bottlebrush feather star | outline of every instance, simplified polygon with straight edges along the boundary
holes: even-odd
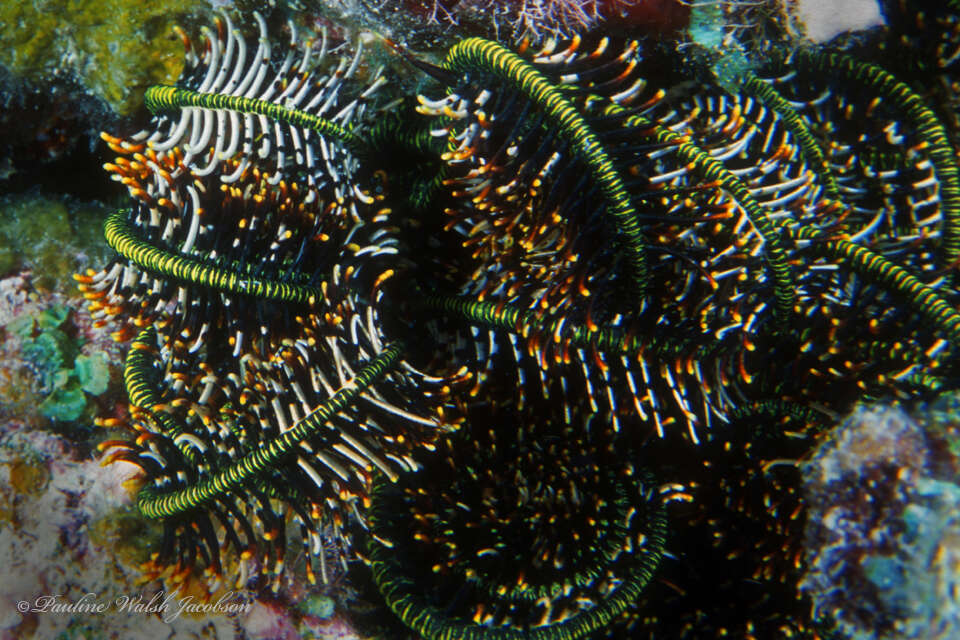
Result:
[[[319,532],[331,526],[336,538],[346,545],[345,521],[367,496],[375,469],[391,478],[412,466],[411,451],[456,426],[442,387],[450,381],[427,377],[401,358],[399,345],[386,339],[379,310],[386,286],[398,267],[396,230],[370,176],[362,177],[350,121],[366,118],[367,103],[384,80],[374,71],[363,85],[354,79],[361,55],[342,56],[334,68],[316,67],[328,42],[317,52],[292,32],[289,45],[273,50],[259,16],[260,35],[254,55],[226,17],[218,23],[218,34],[207,32],[202,57],[188,47],[188,66],[180,86],[151,88],[146,102],[156,113],[154,128],[126,139],[103,136],[121,156],[106,168],[129,189],[135,204],[107,220],[106,236],[119,255],[113,265],[81,279],[96,312],[121,316],[120,339],[145,326],[131,345],[127,379],[138,438],[111,455],[142,465],[151,481],[138,500],[143,515],[163,519],[168,533],[156,569],[175,561],[175,573],[191,572],[196,561],[220,575],[220,542],[229,543],[244,560],[254,557],[273,575],[282,572],[287,520],[301,527],[308,556],[317,555],[325,575]]]
[[[147,90],[154,128],[127,138],[103,136],[120,157],[106,168],[129,189],[134,203],[107,220],[106,235],[119,257],[103,271],[78,277],[96,313],[121,318],[118,340],[133,339],[125,373],[135,441],[104,443],[110,457],[138,463],[149,479],[137,502],[143,515],[165,521],[165,542],[150,570],[182,578],[199,565],[220,580],[222,546],[233,547],[241,583],[259,566],[274,578],[282,573],[289,525],[326,572],[320,535],[331,533],[346,559],[354,553],[347,522],[369,529],[364,555],[388,604],[407,625],[427,638],[578,638],[615,623],[681,636],[699,628],[722,635],[725,626],[693,623],[705,610],[682,585],[666,593],[655,577],[665,553],[744,558],[738,539],[755,534],[765,554],[722,579],[718,603],[748,584],[766,584],[778,598],[758,598],[741,625],[808,635],[816,626],[797,589],[800,505],[796,465],[829,418],[862,398],[922,396],[955,385],[960,322],[954,271],[960,244],[960,188],[951,134],[918,92],[875,64],[842,53],[809,49],[770,55],[733,85],[696,66],[697,82],[676,81],[690,66],[645,63],[645,44],[592,35],[515,50],[474,37],[453,46],[440,66],[412,61],[443,86],[411,112],[378,113],[385,76],[341,43],[332,66],[319,60],[331,47],[290,36],[289,46],[273,47],[260,17],[255,46],[223,18],[198,52],[186,36],[188,65],[178,85]],[[675,612],[627,610],[639,595],[679,603]],[[702,546],[688,550],[666,540],[666,509],[672,509],[675,540]]]

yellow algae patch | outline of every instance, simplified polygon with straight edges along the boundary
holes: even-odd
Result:
[[[181,1],[163,2],[152,0],[36,0],[32,2],[0,2],[0,63],[16,74],[32,80],[43,80],[55,76],[75,76],[94,94],[104,99],[121,115],[132,113],[140,106],[144,89],[151,84],[171,82],[179,76],[183,63],[183,46],[170,30],[177,21],[182,22],[195,3]]]

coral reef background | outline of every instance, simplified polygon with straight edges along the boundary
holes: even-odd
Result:
[[[159,582],[143,583],[139,566],[147,561],[161,534],[137,516],[132,504],[134,468],[122,463],[101,467],[96,445],[114,436],[113,421],[127,410],[122,385],[123,348],[109,337],[115,326],[95,326],[70,275],[105,264],[110,252],[102,237],[102,221],[120,205],[123,194],[100,167],[114,156],[100,141],[99,132],[144,122],[143,91],[152,84],[173,82],[182,68],[183,48],[171,27],[208,21],[214,11],[228,5],[245,16],[260,2],[62,2],[0,3],[0,198],[0,638],[126,638],[171,637],[320,638],[395,637],[396,627],[379,623],[362,578],[338,573],[327,586],[309,588],[301,576],[289,575],[276,593],[231,592],[228,598],[245,606],[243,613],[166,615],[162,612],[118,612],[118,599],[164,594]],[[804,584],[820,612],[836,618],[838,632],[852,638],[951,637],[957,632],[958,503],[955,398],[948,396],[912,417],[886,406],[858,409],[804,464],[804,498],[810,506]],[[680,50],[692,41],[717,51],[725,46],[732,15],[744,20],[740,30],[765,34],[773,23],[789,38],[823,38],[837,34],[819,29],[825,8],[815,3],[713,2],[710,12],[682,0],[300,0],[272,6],[266,17],[272,26],[291,18],[308,30],[328,29],[372,44],[379,59],[392,69],[391,92],[415,94],[420,79],[378,39],[385,36],[429,59],[464,37],[476,34],[511,42],[599,30],[675,42]],[[90,593],[113,608],[107,614],[20,612],[16,606],[50,594],[75,603]],[[199,586],[185,583],[176,598],[205,598]],[[849,26],[866,29],[877,24],[873,17]],[[861,4],[851,2],[845,11],[858,13]]]

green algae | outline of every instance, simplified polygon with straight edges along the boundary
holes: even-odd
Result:
[[[21,315],[6,324],[7,332],[19,338],[21,342],[21,356],[33,365],[43,387],[53,387],[56,383],[57,374],[63,369],[65,359],[74,357],[78,351],[77,346],[60,328],[70,312],[62,305],[54,305],[37,313]]]
[[[77,292],[72,275],[88,267],[107,263],[112,253],[102,236],[102,223],[107,211],[102,204],[78,202],[67,197],[53,197],[36,191],[0,197],[0,279],[19,272],[29,271],[31,284],[38,297],[25,311],[12,318],[9,313],[0,320],[0,340],[13,339],[0,354],[9,358],[8,365],[0,369],[0,416],[30,416],[34,423],[46,418],[65,426],[90,419],[97,405],[93,399],[108,391],[110,378],[109,358],[103,353],[81,353],[86,340],[65,302],[49,302],[39,309],[35,309],[36,301],[53,292],[76,296]]]
[[[296,608],[304,614],[321,619],[328,619],[333,615],[335,608],[335,603],[333,599],[328,596],[314,593],[312,593],[296,605]]]
[[[6,242],[2,244],[0,244],[0,274],[9,273],[15,269],[17,262],[15,248]]]
[[[0,198],[0,278],[15,271],[27,269],[33,272],[33,283],[39,288],[54,291],[66,291],[73,281],[72,274],[90,264],[104,264],[112,254],[103,238],[102,223],[108,211],[101,205],[75,202],[67,199],[56,198],[33,192]]]
[[[736,93],[743,84],[745,75],[749,73],[756,64],[748,57],[742,45],[737,40],[727,36],[729,29],[722,4],[716,3],[709,3],[695,6],[692,8],[688,32],[691,40],[705,49],[711,60],[708,64],[720,86],[732,94]]]
[[[171,32],[174,23],[186,23],[187,14],[196,8],[197,3],[183,0],[33,0],[33,2],[0,2],[0,63],[15,74],[31,80],[44,80],[72,73],[95,95],[109,103],[116,112],[122,115],[130,114],[140,106],[144,89],[151,84],[170,82],[180,74],[183,62],[183,46]]]
[[[63,422],[71,422],[80,418],[87,406],[87,395],[96,396],[105,392],[109,384],[109,370],[106,355],[101,352],[90,356],[80,355],[75,359],[73,370],[59,369],[54,376],[53,390],[39,405],[40,412],[49,418]]]
[[[58,384],[39,406],[41,413],[49,418],[62,422],[72,422],[79,419],[87,405],[86,397],[75,380],[67,375],[63,375],[58,378]]]
[[[109,383],[109,365],[107,355],[101,351],[88,356],[81,354],[74,361],[74,373],[82,390],[92,395],[100,395],[108,389]]]
[[[50,480],[50,472],[46,464],[41,460],[34,459],[30,457],[19,457],[8,463],[9,467],[9,479],[10,485],[18,494],[34,496],[39,496],[45,491]]]
[[[92,520],[88,529],[91,543],[99,547],[111,549],[113,555],[120,563],[129,567],[136,567],[149,560],[151,551],[161,542],[162,530],[159,526],[144,519],[133,508],[123,508],[110,511],[101,517]]]
[[[80,354],[82,341],[72,335],[68,309],[65,305],[55,304],[38,312],[18,316],[4,326],[7,335],[14,336],[20,340],[20,355],[30,366],[39,383],[42,399],[37,406],[40,413],[48,418],[61,422],[74,422],[82,416],[88,405],[88,396],[96,396],[105,392],[109,385],[110,372],[108,359],[104,353]]]

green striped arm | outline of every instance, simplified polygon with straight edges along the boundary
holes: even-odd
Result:
[[[323,118],[300,110],[287,108],[282,105],[262,100],[226,94],[202,93],[174,86],[156,85],[148,88],[144,96],[145,104],[152,113],[173,111],[186,107],[202,108],[212,110],[226,110],[244,113],[263,115],[269,119],[316,132],[322,136],[337,139],[355,151],[364,149],[367,145],[366,140],[352,131]]]
[[[126,219],[126,211],[121,210],[110,214],[105,222],[104,231],[109,246],[122,256],[140,268],[160,278],[168,278],[219,290],[223,292],[297,304],[313,304],[324,296],[321,289],[277,280],[253,277],[238,271],[163,250],[142,240]]]
[[[835,239],[826,240],[818,236],[817,230],[807,227],[794,228],[788,231],[796,240],[812,240],[808,249],[831,258],[844,261],[854,272],[878,282],[905,297],[920,314],[943,331],[956,348],[960,345],[960,313],[933,289],[922,282],[906,270],[867,248],[845,240]]]
[[[562,90],[551,84],[547,78],[523,58],[494,42],[474,37],[459,42],[448,51],[444,64],[447,69],[460,72],[479,70],[492,74],[513,85],[542,110],[558,129],[561,135],[584,159],[590,172],[603,193],[619,234],[627,250],[635,289],[640,296],[645,292],[650,280],[650,275],[644,252],[645,241],[630,196],[616,168],[597,137],[584,118],[564,95]]]
[[[759,79],[754,73],[748,71],[744,76],[741,87],[744,92],[754,96],[779,115],[786,128],[796,139],[807,162],[822,180],[826,194],[831,198],[840,199],[839,188],[819,145],[807,126],[790,104],[773,87]]]
[[[176,515],[214,501],[220,496],[237,491],[246,485],[256,484],[266,471],[274,466],[286,455],[292,452],[298,443],[311,437],[325,427],[329,418],[345,408],[369,387],[380,379],[395,366],[400,358],[403,348],[399,342],[388,346],[359,371],[355,377],[293,427],[219,472],[191,486],[168,493],[161,493],[149,486],[141,490],[137,502],[140,511],[146,518],[159,519]]]
[[[666,544],[667,520],[665,505],[654,490],[646,524],[644,548],[635,558],[631,571],[615,589],[597,606],[586,609],[561,622],[527,629],[482,626],[461,618],[452,618],[439,608],[425,601],[420,588],[406,575],[396,554],[391,547],[372,536],[369,542],[368,553],[374,580],[390,609],[408,626],[427,640],[577,640],[606,627],[638,598],[651,579],[660,562]],[[374,504],[369,513],[370,529],[375,532],[390,519],[390,513],[383,500],[377,500],[378,489],[384,485],[382,479],[374,489]]]
[[[682,161],[695,165],[705,179],[716,182],[734,198],[747,214],[751,222],[765,242],[764,254],[772,275],[776,302],[775,311],[782,320],[791,315],[795,300],[795,287],[787,260],[787,254],[780,231],[767,215],[767,211],[749,192],[748,188],[718,160],[712,157],[702,149],[679,134],[638,115],[626,117],[625,125],[653,130],[653,138],[659,143],[675,145],[677,154]],[[609,103],[604,112],[610,115],[620,115],[624,113],[623,107]]]
[[[125,362],[123,377],[130,404],[139,407],[160,430],[162,434],[172,440],[187,460],[194,464],[198,462],[197,450],[177,437],[185,432],[181,425],[164,411],[154,411],[153,407],[161,403],[155,392],[157,384],[150,374],[154,361],[151,352],[156,343],[156,331],[154,327],[148,327],[139,333],[131,343]]]
[[[599,327],[592,332],[588,327],[570,323],[571,327],[563,333],[563,337],[568,338],[573,346],[580,347],[594,346],[602,352],[636,355],[650,353],[662,358],[689,357],[700,360],[715,356],[722,350],[722,344],[716,340],[702,345],[691,338],[668,336],[646,336],[642,338],[628,333],[617,327]],[[553,335],[565,318],[554,319],[545,326],[538,325],[538,317],[534,312],[508,304],[490,301],[477,301],[470,298],[454,296],[424,295],[421,304],[429,309],[455,315],[475,325],[503,329],[525,336],[534,331],[539,331],[545,335]]]
[[[960,177],[954,149],[951,145],[946,131],[931,109],[925,106],[921,97],[908,86],[883,69],[875,65],[858,61],[844,53],[825,53],[804,49],[795,52],[796,60],[812,70],[839,76],[845,80],[858,82],[873,90],[903,111],[917,131],[918,137],[928,145],[928,152],[940,185],[940,197],[943,209],[943,236],[942,241],[943,263],[949,265],[960,259]]]

